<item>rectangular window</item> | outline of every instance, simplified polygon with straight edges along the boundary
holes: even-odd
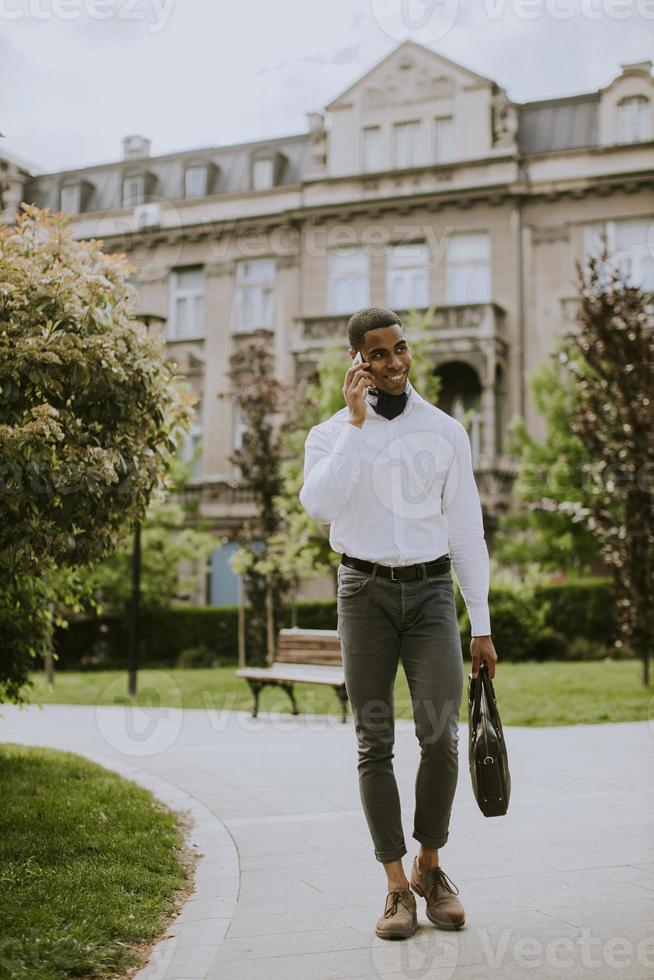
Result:
[[[454,120],[452,116],[444,116],[434,118],[434,154],[436,162],[449,162],[454,160]]]
[[[191,267],[183,269],[172,271],[170,279],[169,339],[203,338],[204,334],[204,275],[202,267]]]
[[[192,463],[191,478],[196,478],[201,475],[202,467],[202,436],[203,432],[202,415],[202,404],[199,400],[194,407],[195,415],[181,448],[181,457],[184,462],[188,464]]]
[[[491,303],[491,269],[490,238],[486,232],[473,232],[471,233],[454,233],[449,239],[446,252],[446,303],[449,305]]]
[[[617,107],[617,130],[619,143],[634,143],[652,140],[652,112],[650,100],[643,96],[634,96],[622,100]]]
[[[427,273],[428,249],[425,243],[408,244],[389,247],[386,257],[386,277],[387,301],[390,307],[397,310],[406,310],[424,308],[428,306],[428,277]]]
[[[187,198],[199,198],[205,196],[207,192],[207,168],[204,166],[192,166],[185,169],[184,182],[184,196]]]
[[[394,125],[394,165],[397,169],[418,166],[423,163],[422,138],[421,125],[419,121],[409,121],[400,123]]]
[[[270,258],[249,259],[237,262],[236,288],[233,311],[232,326],[234,331],[245,331],[263,327],[270,328],[274,327],[275,307],[275,281],[276,271],[275,260]]]
[[[252,179],[253,189],[258,190],[262,190],[272,188],[274,184],[274,160],[270,158],[255,160],[252,165]]]
[[[654,258],[650,243],[650,238],[654,224],[654,218],[636,218],[601,221],[589,224],[584,227],[585,241],[585,252],[599,254],[601,250],[601,232],[606,231],[609,254],[609,265],[616,264],[626,282],[639,287],[646,291],[654,291]]]
[[[364,248],[353,246],[329,249],[327,257],[327,301],[329,314],[350,314],[362,307],[369,305],[369,256]]]
[[[65,212],[75,214],[80,212],[81,208],[81,188],[79,184],[62,186],[60,194],[60,209]]]
[[[233,413],[232,444],[233,450],[239,450],[243,449],[247,446],[248,438],[248,428],[241,409],[239,405],[235,403],[233,405]],[[242,473],[239,466],[234,465],[233,470],[233,477],[236,481],[242,479]]]
[[[145,202],[145,180],[144,176],[126,177],[123,182],[122,195],[122,207],[133,207]]]
[[[361,144],[362,162],[362,171],[369,172],[383,170],[381,130],[379,126],[367,127],[362,129],[362,140]]]

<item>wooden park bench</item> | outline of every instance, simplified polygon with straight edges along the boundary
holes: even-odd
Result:
[[[328,685],[333,687],[340,701],[342,712],[342,721],[346,723],[348,699],[342,663],[340,642],[336,630],[303,629],[295,627],[279,630],[275,659],[271,666],[266,668],[248,667],[238,669],[235,675],[247,680],[254,696],[252,717],[257,718],[260,692],[265,685],[276,685],[286,691],[291,701],[293,714],[297,715],[299,711],[293,692],[293,686],[297,683],[308,683]]]

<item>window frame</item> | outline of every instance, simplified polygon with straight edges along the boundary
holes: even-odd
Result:
[[[142,174],[130,174],[124,176],[122,182],[122,187],[121,202],[123,208],[133,208],[146,203],[146,176]],[[138,200],[129,202],[126,201],[126,187],[130,182],[138,183],[139,189]]]
[[[430,289],[429,274],[430,257],[428,244],[425,240],[408,243],[396,243],[388,245],[385,255],[385,277],[386,301],[390,308],[402,310],[424,309],[429,306]],[[398,277],[406,281],[413,273],[414,277],[417,272],[421,272],[424,292],[421,297],[425,300],[420,302],[415,301],[415,285],[411,283],[407,292],[409,302],[401,302],[396,297],[393,277]],[[415,249],[418,248],[423,249],[423,259],[419,261],[393,264],[392,260],[399,255],[401,249]]]
[[[492,239],[489,231],[483,229],[453,232],[448,238],[444,256],[445,274],[445,305],[452,306],[484,305],[492,302]],[[477,258],[462,259],[454,260],[451,256],[450,251],[454,240],[460,240],[465,237],[471,238],[476,237],[483,238],[487,246],[487,255],[483,259]],[[468,287],[470,282],[479,282],[478,274],[475,270],[485,269],[484,288],[477,293],[473,290],[470,295]],[[461,280],[464,282],[465,298],[456,298],[459,294]],[[451,277],[462,270],[467,273],[463,279]]]
[[[170,271],[169,280],[169,306],[168,339],[175,341],[205,339],[205,282],[204,267],[199,265],[181,266]],[[179,331],[178,303],[180,299],[192,303],[192,307],[195,308],[197,299],[200,299],[200,328],[190,333],[183,333]],[[188,286],[179,286],[179,278],[184,272],[199,271],[202,277],[201,286],[192,287]],[[193,321],[196,328],[197,326],[194,316]]]
[[[379,124],[378,125],[362,126],[361,131],[360,156],[362,173],[372,173],[380,171],[384,169],[383,160],[383,149],[382,128]],[[377,158],[373,165],[370,165],[369,155],[367,151],[366,135],[375,132],[377,140]]]
[[[194,407],[195,414],[193,418],[188,432],[185,436],[181,446],[180,455],[183,462],[190,463],[199,444],[200,452],[193,465],[190,475],[190,480],[196,480],[202,477],[204,455],[203,434],[204,436],[203,415],[203,407],[201,398]]]
[[[620,145],[631,145],[651,141],[653,137],[652,130],[652,112],[651,101],[646,95],[636,94],[621,98],[616,105],[616,142]],[[631,119],[625,122],[626,113],[632,103],[639,103],[639,110],[635,117],[635,126]],[[636,135],[629,138],[624,138],[623,131],[629,124]]]
[[[358,245],[336,246],[327,249],[326,260],[326,304],[328,316],[340,316],[350,314],[356,310],[369,305],[370,301],[370,255],[368,250],[365,246]],[[356,253],[358,257],[364,256],[365,271],[342,272],[335,277],[333,267],[336,259],[349,253]],[[346,284],[347,302],[340,304],[335,293],[335,285],[338,281]],[[357,294],[358,288],[362,288],[361,296]],[[366,283],[363,288],[360,283]],[[355,284],[359,280],[359,287]]]
[[[257,191],[271,190],[276,185],[275,162],[275,158],[271,156],[265,156],[252,159],[251,172],[251,189]],[[269,179],[271,181],[259,186],[257,179],[257,173],[262,164],[266,165],[269,169]]]
[[[277,268],[275,256],[259,256],[257,257],[237,260],[235,264],[235,286],[231,318],[231,329],[233,333],[248,333],[260,328],[274,330],[277,309],[276,296]],[[259,280],[247,278],[247,267],[260,265],[262,269],[265,262],[271,270],[268,278]],[[252,321],[245,316],[248,311],[251,300],[248,296],[249,292],[255,295],[254,306],[256,313]]]
[[[417,167],[424,166],[425,162],[424,141],[424,136],[422,120],[417,119],[397,121],[393,125],[393,166],[395,170],[410,169]],[[412,145],[415,151],[416,159],[412,159],[409,163],[399,161],[398,146],[398,135],[401,130],[407,132],[412,131],[418,136]]]
[[[184,174],[184,199],[195,200],[207,196],[208,190],[208,168],[206,164],[191,164],[185,167]],[[190,194],[188,185],[189,175],[195,172],[202,174],[202,193],[196,194]]]
[[[449,115],[435,116],[433,120],[433,145],[434,161],[437,163],[450,163],[454,161],[456,157],[455,130],[455,124],[454,115],[450,114]],[[439,155],[439,142],[438,138],[439,130],[439,123],[448,121],[450,125],[450,151],[449,155]]]
[[[635,216],[637,217],[602,219],[583,223],[583,252],[585,257],[589,254],[595,253],[599,254],[600,246],[598,235],[593,243],[592,236],[596,233],[592,230],[602,227],[606,230],[608,246],[612,263],[620,263],[621,260],[628,259],[630,271],[629,282],[640,287],[647,293],[654,292],[654,268],[652,272],[652,286],[645,285],[645,280],[640,272],[647,261],[653,261],[647,234],[643,243],[630,247],[618,248],[618,226],[632,222],[636,223],[641,222],[646,226],[654,227],[654,216]],[[634,260],[636,267],[639,271],[639,275],[633,276]]]
[[[59,208],[60,210],[70,214],[77,214],[81,213],[82,207],[82,188],[81,183],[75,183],[63,184],[60,189],[59,194]],[[70,208],[64,207],[64,195],[71,192],[75,194],[76,202],[76,208]]]

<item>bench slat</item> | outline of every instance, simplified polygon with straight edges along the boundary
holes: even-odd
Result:
[[[243,668],[236,671],[236,676],[262,680],[283,680],[294,682],[320,683],[334,685],[344,684],[344,673],[342,669],[325,667],[304,667],[299,666],[295,668],[293,666],[276,668],[273,664],[272,668]]]

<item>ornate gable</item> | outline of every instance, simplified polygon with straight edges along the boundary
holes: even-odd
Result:
[[[430,102],[441,99],[455,98],[458,88],[493,84],[490,80],[455,63],[426,47],[408,41],[401,44],[348,89],[326,106],[328,111],[351,107],[355,102],[364,110]]]

